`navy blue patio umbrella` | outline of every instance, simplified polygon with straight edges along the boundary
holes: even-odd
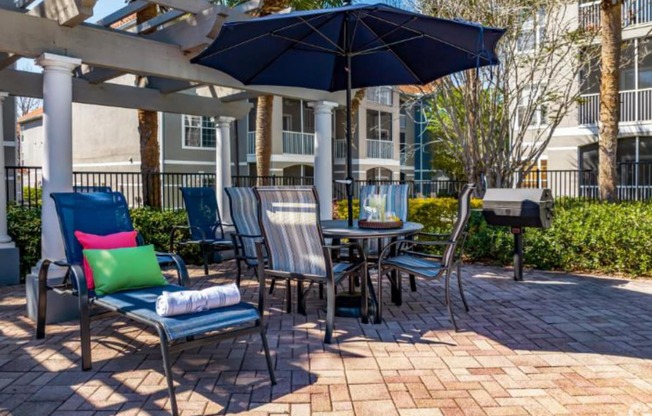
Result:
[[[224,24],[215,42],[191,61],[226,73],[247,85],[274,85],[300,87],[330,91],[346,90],[347,112],[347,192],[349,225],[352,225],[352,200],[353,182],[352,171],[351,88],[391,85],[418,84],[422,85],[454,72],[499,63],[494,47],[505,30],[486,27],[473,23],[435,18],[395,8],[384,4],[368,5],[361,4],[329,9],[282,14]]]

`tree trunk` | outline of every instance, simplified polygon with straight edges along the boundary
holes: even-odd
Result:
[[[143,205],[157,209],[161,209],[161,192],[160,161],[160,151],[158,139],[158,117],[157,112],[138,109],[138,129],[140,141],[141,172],[143,188]],[[156,4],[151,4],[137,13],[137,23],[139,24],[157,16],[158,13]],[[136,84],[141,84],[145,81],[139,76]]]
[[[270,176],[270,164],[272,149],[272,130],[273,96],[262,96],[257,99],[256,120],[256,147],[255,151],[256,157],[256,164],[257,176]],[[259,185],[264,185],[259,178]]]
[[[607,201],[613,201],[617,199],[616,155],[618,134],[618,125],[620,117],[619,94],[619,76],[621,37],[621,1],[601,0],[601,70],[600,93],[600,112],[599,117],[600,121],[599,140],[599,183],[600,199]]]

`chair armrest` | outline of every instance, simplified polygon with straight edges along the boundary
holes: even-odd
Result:
[[[385,246],[385,247],[379,256],[380,260],[387,258],[394,249],[399,253],[411,253],[413,252],[404,248],[418,246],[431,247],[438,246],[443,247],[453,245],[456,243],[453,241],[429,241],[409,240],[405,239],[403,240],[395,241]],[[437,257],[441,258],[441,256],[433,255],[429,257],[437,258]],[[421,256],[426,257],[426,253],[419,253]]]
[[[158,256],[169,257],[174,264],[175,268],[177,272],[178,282],[180,286],[187,287],[190,285],[189,275],[185,263],[179,255],[171,253],[159,252],[154,253]]]
[[[242,259],[249,260],[255,260],[258,258],[255,256],[247,255],[244,251],[244,244],[243,240],[248,239],[254,240],[254,246],[257,241],[262,241],[263,237],[262,235],[250,235],[246,234],[232,233],[231,236],[236,252],[236,255]]]
[[[415,235],[420,236],[433,237],[441,239],[445,239],[449,237],[450,237],[450,233],[436,233],[424,232],[420,232]]]
[[[176,226],[172,226],[171,228],[169,240],[169,252],[174,252],[174,247],[175,237],[177,233],[177,231],[184,230],[190,230],[195,229],[199,231],[202,237],[202,241],[207,239],[206,238],[204,231],[200,228],[195,226],[182,226],[178,225]]]
[[[324,245],[323,248],[331,251],[344,249],[351,248],[355,249],[358,253],[361,261],[366,262],[367,260],[366,255],[362,246],[359,242],[355,241],[349,241],[351,242],[334,245]]]

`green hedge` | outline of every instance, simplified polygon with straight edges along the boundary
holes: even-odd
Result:
[[[546,230],[528,229],[525,234],[525,264],[536,269],[626,274],[630,276],[652,276],[652,202],[624,202],[613,204],[568,199],[556,201],[555,215],[552,227]],[[471,216],[466,252],[469,261],[482,262],[499,265],[508,265],[512,263],[513,237],[507,228],[488,226],[479,211],[474,211]],[[8,210],[9,233],[21,251],[21,269],[24,276],[40,257],[40,210],[10,206]],[[169,231],[172,226],[187,224],[185,211],[160,211],[141,208],[130,211],[136,228],[141,232],[146,242],[154,244],[157,250],[165,251],[169,249]],[[425,198],[410,200],[409,219],[424,224],[426,232],[448,232],[452,226],[457,210],[457,201],[451,198]],[[200,256],[196,246],[182,246],[179,253],[189,264],[200,264]],[[346,201],[339,201],[336,206],[336,216],[343,219],[346,214]],[[474,200],[471,207],[479,208],[482,201]],[[357,218],[358,204],[355,200],[355,214]]]
[[[652,202],[631,202],[605,203],[572,199],[561,199],[556,201],[555,214],[552,227],[546,230],[536,229],[526,229],[524,261],[526,265],[537,269],[585,272],[615,273],[633,276],[652,276]],[[471,214],[468,238],[465,251],[469,262],[483,262],[498,265],[508,265],[512,263],[513,238],[507,227],[496,227],[487,225],[480,212],[476,211]],[[409,219],[424,224],[426,231],[445,232],[450,229],[457,210],[457,202],[450,198],[411,199],[409,205]],[[343,219],[346,215],[346,200],[337,204],[337,216]],[[481,200],[472,202],[472,208],[481,208]],[[356,218],[358,204],[354,201]]]

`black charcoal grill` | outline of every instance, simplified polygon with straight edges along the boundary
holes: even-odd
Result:
[[[506,226],[510,227],[515,240],[514,249],[514,279],[518,281],[523,280],[523,235],[525,227],[542,228],[550,227],[552,220],[554,203],[551,191],[547,189],[487,189],[483,201],[483,215],[488,224],[498,226]]]

